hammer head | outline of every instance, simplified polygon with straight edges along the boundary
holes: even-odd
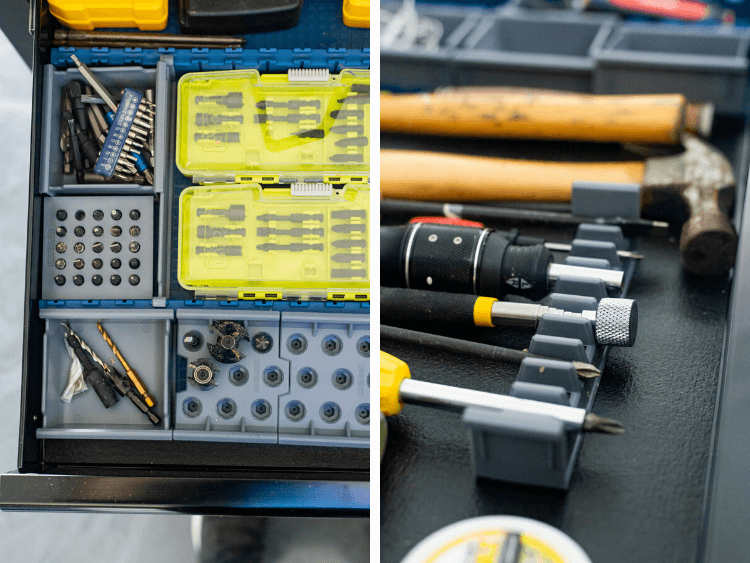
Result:
[[[734,200],[735,181],[730,162],[718,150],[696,137],[685,134],[682,139],[685,150],[681,154],[654,158],[646,161],[643,183],[643,207],[660,207],[668,220],[686,220],[681,231],[680,250],[683,264],[687,270],[699,275],[722,275],[734,266],[738,236],[727,214]]]

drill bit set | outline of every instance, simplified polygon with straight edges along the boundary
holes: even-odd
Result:
[[[298,70],[283,74],[263,74],[250,70],[227,72],[196,73],[184,75],[179,83],[178,103],[177,164],[182,173],[201,180],[234,175],[242,182],[276,183],[292,176],[296,182],[320,182],[328,174],[338,177],[341,172],[354,173],[357,182],[366,182],[364,175],[369,169],[369,71],[344,70],[338,75],[329,75],[327,70]]]
[[[365,300],[369,295],[367,251],[369,191],[365,186],[347,185],[325,197],[294,197],[290,188],[274,188],[267,191],[256,185],[239,185],[235,187],[189,188],[182,193],[180,201],[179,254],[178,279],[182,286],[201,295],[220,295],[232,299],[308,299]]]
[[[69,82],[62,88],[60,109],[61,115],[61,127],[60,148],[63,154],[62,171],[65,176],[74,175],[76,184],[93,184],[112,183],[154,185],[154,131],[155,109],[153,89],[147,89],[142,95],[126,89],[113,96],[88,67],[72,55],[72,58],[88,85],[77,79]],[[120,111],[123,98],[126,103]]]

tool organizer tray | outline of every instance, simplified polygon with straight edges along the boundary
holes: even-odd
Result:
[[[745,105],[749,62],[750,32],[745,26],[691,25],[624,21],[617,16],[569,11],[531,10],[520,8],[512,1],[492,11],[469,8],[460,10],[426,3],[417,5],[417,12],[424,17],[434,18],[443,23],[446,30],[444,45],[434,51],[388,49],[383,51],[382,89],[397,91],[432,90],[445,86],[521,86],[599,94],[636,94],[681,93],[693,101],[714,103],[718,113],[741,114]],[[462,16],[464,21],[459,25],[451,25],[451,21]]]
[[[528,466],[517,450],[510,450],[503,471],[525,468],[511,483],[480,477],[470,420],[431,409],[406,406],[400,415],[389,420],[388,444],[381,468],[381,562],[398,563],[417,542],[444,526],[475,515],[506,514],[535,518],[561,529],[579,543],[594,562],[613,563],[647,560],[680,561],[722,561],[722,557],[703,557],[703,522],[714,522],[703,512],[709,482],[718,479],[709,473],[717,389],[721,368],[731,279],[701,279],[684,273],[679,262],[677,230],[670,237],[650,236],[639,238],[637,250],[644,255],[628,286],[628,297],[637,300],[639,308],[638,337],[633,348],[610,349],[594,402],[594,413],[621,421],[627,430],[623,436],[585,435],[567,490],[521,484],[523,479],[539,480],[539,467]],[[409,363],[413,379],[509,395],[520,369],[383,340],[382,349]],[[571,143],[437,139],[382,135],[381,147],[521,158],[538,155],[548,160],[576,160],[580,147]],[[738,207],[742,206],[749,159],[745,120],[720,119],[710,142],[730,158],[738,181]],[[513,328],[504,329],[431,327],[432,331],[452,337],[518,349],[528,348],[534,333]],[[744,549],[738,536],[729,537],[725,529],[737,531],[737,523],[727,517],[726,502],[720,527],[709,524],[714,538],[712,554]],[[500,228],[517,227],[526,235],[567,243],[573,238],[573,229],[535,227],[528,225],[486,225]],[[626,157],[616,146],[603,145],[585,152],[585,159],[608,161]],[[724,449],[723,500],[732,481],[735,491],[742,491],[725,461],[732,456],[736,464],[743,455],[729,447]],[[542,476],[556,473],[545,466]],[[735,442],[725,435],[723,443]]]
[[[89,511],[92,506],[125,510],[206,511],[216,513],[288,513],[363,515],[369,507],[369,301],[288,301],[219,299],[183,289],[177,284],[179,200],[190,182],[175,166],[178,80],[188,72],[242,68],[245,72],[280,73],[314,64],[338,73],[343,68],[369,68],[368,31],[344,29],[338,2],[324,2],[303,11],[298,31],[251,34],[247,49],[85,49],[48,46],[55,20],[42,22],[40,6],[32,2],[32,25],[36,29],[29,236],[24,334],[23,396],[18,475],[2,477],[0,504],[4,508],[34,507]],[[60,147],[60,89],[73,79],[87,82],[73,67],[72,53],[89,66],[102,83],[116,94],[119,88],[154,89],[154,184],[76,184],[73,175],[63,173]],[[152,395],[159,423],[154,425],[125,397],[106,410],[91,389],[67,404],[60,400],[71,362],[62,340],[63,323],[67,323],[108,363],[124,374],[127,369],[98,333],[99,321]],[[239,343],[247,363],[222,363],[211,355],[215,341],[209,321],[236,323],[250,330],[259,319],[276,319],[263,331],[273,343],[265,354]],[[186,364],[204,357],[219,364],[212,392],[194,387],[188,380],[195,370]],[[299,389],[296,377],[303,361],[318,372],[317,384]],[[144,495],[124,499],[119,492],[129,479],[145,479]],[[291,354],[285,342],[295,334],[307,335],[308,354]],[[182,341],[190,330],[203,331],[203,345],[190,354]],[[252,414],[255,400],[265,400],[271,408],[261,430]],[[201,398],[202,417],[186,416],[182,405],[189,395]],[[337,354],[328,357],[321,346],[324,338],[338,339]],[[319,30],[338,14],[332,26],[343,28],[335,40]],[[283,369],[275,385],[266,385],[268,366]],[[166,33],[179,33],[174,13],[170,13]],[[344,370],[346,389],[336,387],[334,373]],[[95,499],[86,494],[94,482],[102,485]],[[193,488],[200,492],[188,504],[183,491]],[[305,406],[304,417],[287,405],[290,401]],[[229,375],[247,375],[247,385]],[[258,357],[277,360],[260,366]],[[210,475],[212,482],[208,489],[201,479]],[[294,481],[305,484],[304,490],[295,491]],[[322,405],[334,403],[333,416]],[[44,490],[44,500],[29,497]],[[243,493],[231,490],[242,482]]]

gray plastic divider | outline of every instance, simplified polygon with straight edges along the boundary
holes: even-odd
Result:
[[[748,76],[748,48],[750,44],[750,35],[747,29],[725,26],[714,27],[636,23],[624,23],[612,36],[602,49],[596,53],[597,67],[593,91],[598,94],[630,94],[681,93],[694,102],[713,102],[720,113],[742,113]]]
[[[63,174],[63,154],[59,146],[61,134],[61,117],[60,106],[63,87],[74,80],[86,81],[76,68],[58,71],[53,65],[45,65],[43,89],[45,93],[42,108],[42,147],[39,191],[45,194],[91,194],[105,192],[109,194],[131,194],[164,193],[167,169],[173,166],[173,161],[166,158],[166,147],[170,137],[169,112],[175,98],[170,95],[165,96],[162,91],[169,92],[168,81],[170,76],[174,77],[174,70],[169,71],[166,67],[171,64],[171,57],[162,57],[156,68],[130,67],[91,67],[104,86],[114,93],[127,86],[142,92],[149,88],[155,88],[156,112],[157,117],[154,134],[155,186],[131,184],[76,184],[74,174],[67,175]]]
[[[44,359],[42,405],[42,427],[36,430],[39,439],[113,439],[136,440],[168,440],[172,439],[169,385],[173,311],[164,309],[109,310],[55,309],[42,309],[39,316],[46,320],[42,352]],[[73,329],[104,361],[112,364],[124,375],[125,371],[99,333],[95,323],[100,320],[126,360],[138,374],[156,403],[153,410],[161,419],[159,426],[154,426],[128,398],[120,397],[118,402],[106,410],[92,389],[74,397],[70,403],[61,402],[60,397],[68,382],[68,371],[72,361],[67,353],[63,340],[63,322],[70,324]]]
[[[485,18],[454,53],[456,80],[459,85],[510,86],[542,88],[583,92],[592,92],[595,61],[594,56],[610,34],[617,19],[608,15],[575,14],[568,12],[550,12],[511,9],[499,11],[495,18]]]
[[[453,51],[460,43],[477,25],[483,17],[487,17],[489,13],[479,9],[468,9],[464,7],[429,6],[417,4],[416,8],[420,17],[427,17],[439,20],[445,30],[437,49],[433,51],[413,47],[405,50],[388,47],[381,48],[380,61],[382,81],[384,87],[395,86],[403,90],[431,90],[454,83],[454,66],[451,59]],[[400,4],[383,4],[383,8],[397,10]]]

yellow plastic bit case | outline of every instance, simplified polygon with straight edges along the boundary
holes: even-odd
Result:
[[[264,188],[253,184],[217,187],[190,187],[181,193],[178,242],[178,280],[182,287],[195,292],[196,298],[290,300],[369,301],[369,186],[347,185],[326,196],[293,196],[291,188]]]
[[[217,182],[256,183],[317,182],[344,183],[367,182],[370,163],[369,136],[370,127],[369,70],[343,70],[339,75],[329,75],[328,71],[313,69],[296,69],[286,74],[261,74],[256,70],[223,71],[186,74],[179,80],[176,161],[180,171],[197,183]]]
[[[70,28],[80,30],[93,30],[97,28],[137,28],[143,31],[159,31],[166,28],[168,16],[168,0],[49,0],[49,12],[62,23]]]

